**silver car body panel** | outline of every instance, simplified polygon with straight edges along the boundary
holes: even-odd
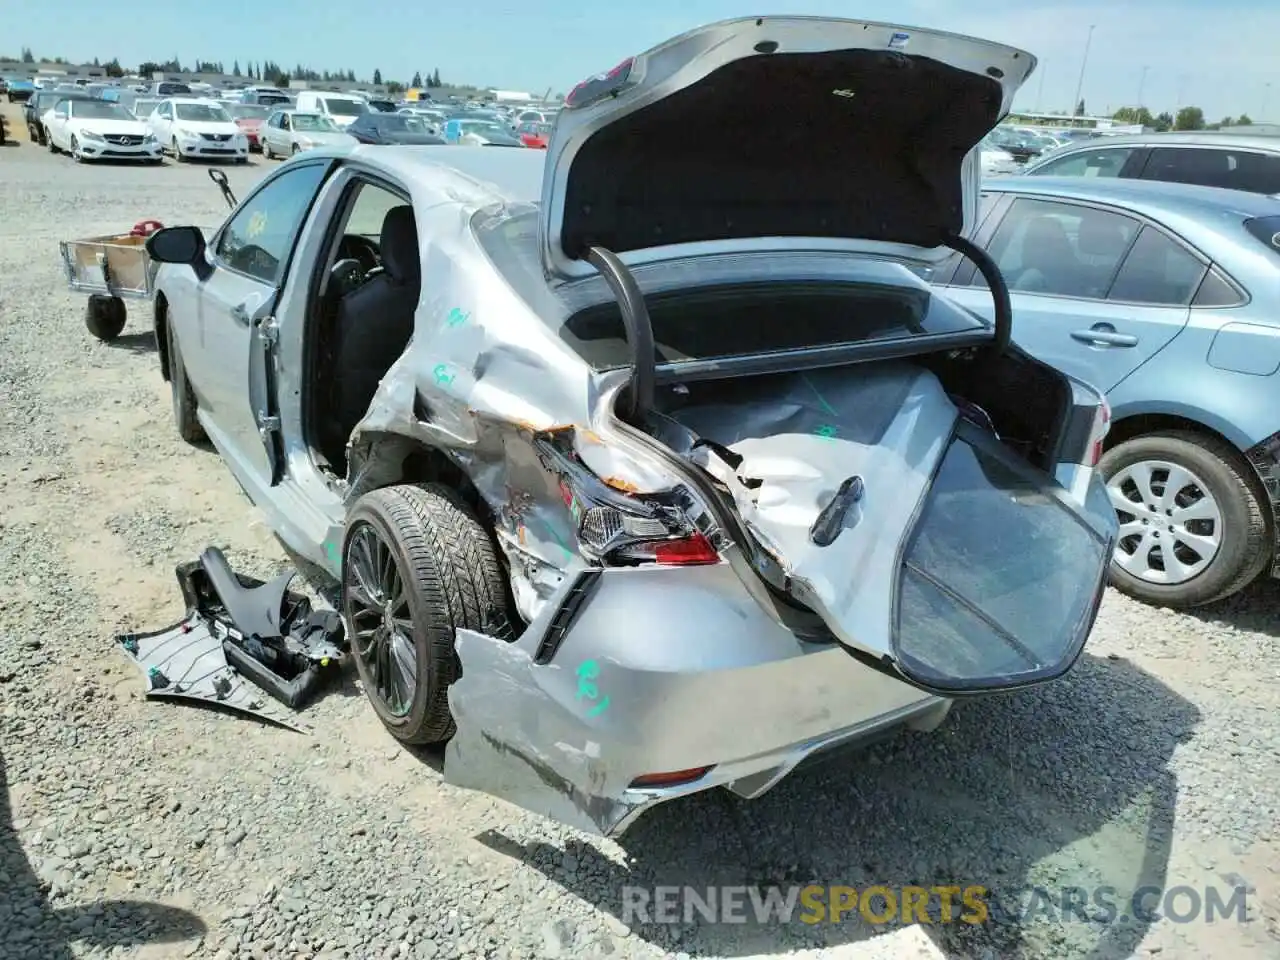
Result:
[[[613,417],[612,401],[630,377],[627,369],[592,370],[566,341],[557,322],[610,295],[598,276],[567,282],[542,275],[536,212],[543,185],[544,151],[358,146],[348,150],[315,150],[284,164],[256,189],[303,164],[331,164],[297,238],[290,269],[278,290],[234,279],[254,319],[274,319],[269,345],[256,344],[272,369],[284,464],[274,476],[252,424],[254,412],[205,405],[227,370],[246,364],[236,347],[217,341],[201,308],[210,294],[188,266],[163,265],[158,278],[208,435],[273,530],[299,555],[338,577],[347,507],[364,492],[399,481],[406,451],[430,448],[457,464],[491,510],[524,629],[514,640],[463,630],[456,639],[463,675],[448,691],[458,731],[446,754],[445,778],[597,832],[616,833],[647,805],[716,784],[758,796],[807,755],[903,723],[931,726],[944,715],[951,699],[910,683],[892,669],[893,595],[905,540],[957,422],[957,409],[932,373],[910,365],[873,365],[866,377],[833,378],[816,400],[771,393],[748,411],[697,410],[680,425],[691,437],[710,432],[744,458],[732,474],[685,451],[673,459],[655,455],[656,442]],[[329,229],[354,178],[372,179],[413,204],[423,276],[412,341],[384,377],[367,414],[351,434],[346,478],[323,477],[303,433],[304,341],[312,272],[329,254]],[[698,566],[603,568],[586,563],[578,537],[579,519],[543,456],[549,443],[561,444],[611,489],[638,495],[699,487],[695,476],[717,475],[731,494],[745,529],[774,555],[831,630],[823,638],[793,630],[724,529],[710,530],[722,562]],[[719,255],[745,263],[833,257],[801,239],[766,238],[683,250],[682,261],[638,267],[636,275],[687,277]],[[842,477],[862,476],[867,496],[833,546],[816,549],[805,534]],[[1072,509],[1101,530],[1116,523],[1089,470],[1069,467],[1058,472]],[[926,284],[901,264],[849,257],[846,269],[921,287]],[[513,233],[507,244],[515,260],[499,267],[477,234],[481,223]],[[636,786],[647,775],[702,769],[688,782]],[[591,588],[566,625],[567,602],[588,580]],[[1102,559],[1080,591],[1101,591]],[[261,398],[261,375],[249,370],[250,397]],[[991,334],[975,320],[975,344]],[[743,477],[763,481],[752,493]]]

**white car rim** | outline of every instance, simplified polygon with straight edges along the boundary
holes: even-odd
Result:
[[[1136,578],[1148,583],[1169,586],[1183,584],[1204,572],[1220,551],[1223,532],[1221,509],[1205,483],[1189,469],[1168,461],[1145,460],[1124,467],[1107,481],[1107,492],[1119,519],[1119,538],[1113,559],[1117,566]]]

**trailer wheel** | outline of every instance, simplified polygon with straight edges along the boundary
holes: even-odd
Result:
[[[124,329],[127,317],[126,307],[123,301],[117,297],[94,294],[89,297],[86,307],[85,318],[86,327],[93,336],[103,342],[113,341]]]

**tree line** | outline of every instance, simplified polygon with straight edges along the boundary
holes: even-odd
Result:
[[[1180,109],[1174,114],[1163,112],[1153,116],[1146,107],[1124,107],[1113,114],[1113,120],[1128,124],[1141,124],[1161,132],[1172,130],[1182,131],[1213,130],[1234,126],[1250,126],[1254,123],[1246,113],[1235,117],[1227,116],[1216,122],[1208,122],[1201,107],[1187,106]]]
[[[237,59],[228,72],[223,61],[196,61],[189,66],[183,65],[177,57],[161,61],[146,61],[139,63],[136,71],[127,71],[116,57],[104,62],[95,57],[92,65],[103,68],[106,77],[120,78],[131,72],[144,77],[156,73],[189,73],[224,74],[274,86],[287,87],[291,80],[319,82],[358,82],[354,70],[318,70],[299,64],[289,69],[271,60],[247,61],[244,68]],[[394,80],[384,81],[391,92],[400,92],[409,87],[436,89],[446,85],[441,77],[439,69],[435,68],[424,76],[421,72],[415,72],[409,84]],[[29,47],[23,47],[19,59],[23,63],[36,63],[37,59]],[[383,85],[384,79],[380,69],[374,69],[372,84]],[[55,57],[40,61],[58,64],[70,64],[64,57]]]
[[[1173,113],[1166,111],[1154,114],[1146,107],[1122,107],[1111,115],[1112,120],[1125,124],[1140,124],[1157,132],[1178,131],[1218,130],[1224,127],[1252,125],[1254,121],[1246,114],[1227,116],[1216,122],[1208,122],[1202,109],[1196,106],[1186,106]],[[1085,101],[1080,100],[1074,112],[1075,117],[1088,116]]]

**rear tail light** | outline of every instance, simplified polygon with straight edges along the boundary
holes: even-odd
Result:
[[[688,518],[699,512],[691,497],[682,491],[659,495],[643,495],[622,492],[602,482],[570,452],[558,448],[549,440],[538,445],[545,466],[559,477],[560,496],[573,521],[580,549],[587,558],[607,566],[631,566],[645,564],[681,566],[715,564],[721,559],[713,541]]]
[[[1109,405],[1105,398],[1101,398],[1096,413],[1085,465],[1089,467],[1095,467],[1102,457],[1105,439],[1110,430],[1111,412]]]

